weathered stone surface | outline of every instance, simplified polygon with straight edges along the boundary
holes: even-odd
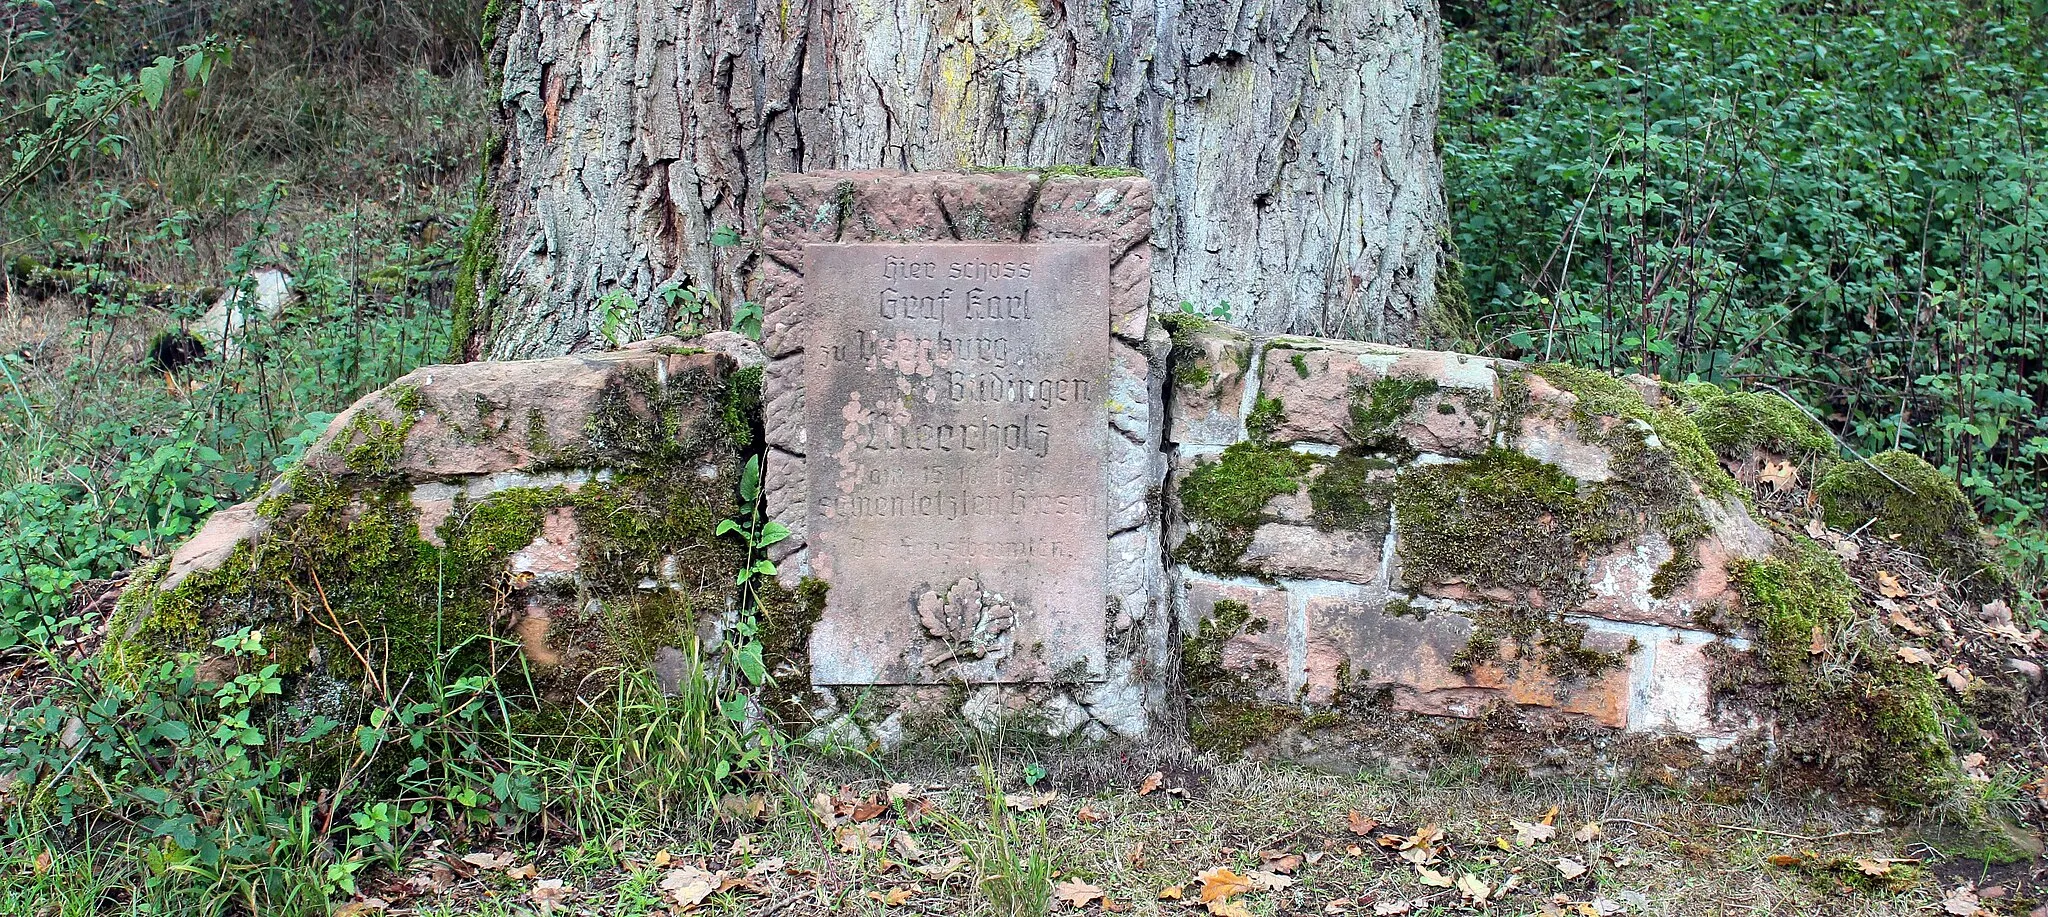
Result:
[[[813,630],[811,669],[814,684],[1046,681],[1059,671],[1100,678],[1105,666],[1102,630],[1105,538],[1110,530],[1103,470],[1107,449],[1130,443],[1109,428],[1108,250],[1091,244],[841,245],[809,245],[806,252],[811,335],[806,346],[807,474],[813,486],[806,538],[811,569],[831,586],[823,618]]]
[[[1499,392],[1499,371],[1495,359],[1460,354],[1408,350],[1377,345],[1282,337],[1267,347],[1260,367],[1260,397],[1277,399],[1283,412],[1270,437],[1280,443],[1306,442],[1352,447],[1358,434],[1353,409],[1372,406],[1374,384],[1384,379],[1426,383],[1429,388],[1401,402],[1386,430],[1370,431],[1394,437],[1419,452],[1453,456],[1475,455],[1489,444]]]
[[[693,341],[659,337],[615,351],[537,361],[425,367],[364,398],[337,417],[304,458],[261,499],[216,513],[199,535],[133,581],[110,624],[106,653],[111,669],[126,672],[172,653],[211,653],[211,640],[242,627],[262,628],[292,689],[331,700],[354,691],[389,692],[386,679],[415,681],[435,666],[466,672],[493,635],[517,639],[542,690],[569,694],[603,687],[620,667],[647,664],[657,648],[697,638],[700,625],[714,638],[732,609],[732,581],[745,547],[712,531],[718,520],[738,516],[738,469],[750,435],[731,413],[751,399],[737,370],[762,363],[751,341],[723,332]]]
[[[1174,412],[1169,436],[1180,446],[1225,446],[1241,438],[1246,375],[1252,365],[1254,350],[1251,340],[1243,333],[1218,324],[1207,324],[1192,332],[1182,332],[1175,344]]]
[[[1559,389],[1539,375],[1531,374],[1526,377],[1529,390],[1529,406],[1527,414],[1517,429],[1511,432],[1513,447],[1522,453],[1560,468],[1577,480],[1596,483],[1609,480],[1614,458],[1610,449],[1598,441],[1600,431],[1581,430],[1582,422],[1573,416],[1573,409],[1580,403],[1577,394]]]

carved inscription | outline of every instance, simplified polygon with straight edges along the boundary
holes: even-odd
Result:
[[[804,382],[811,495],[808,524],[811,572],[830,583],[825,614],[812,633],[812,681],[822,685],[1025,682],[1099,677],[1104,665],[1105,439],[1108,432],[1109,246],[1099,243],[995,244],[832,244],[804,246],[807,310]]]

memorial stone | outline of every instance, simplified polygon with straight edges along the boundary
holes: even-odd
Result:
[[[953,243],[816,243],[803,249],[813,314],[806,346],[810,566],[831,585],[823,617],[813,630],[812,682],[823,685],[1032,682],[1099,678],[1103,672],[1105,539],[1104,448],[1108,427],[1109,249],[1107,242]]]

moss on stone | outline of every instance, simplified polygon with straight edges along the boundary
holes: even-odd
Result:
[[[1392,524],[1391,511],[1395,489],[1392,471],[1396,466],[1384,458],[1345,453],[1332,458],[1323,464],[1322,470],[1309,484],[1314,523],[1322,529],[1358,532],[1371,541],[1384,538]]]
[[[1834,437],[1797,406],[1776,394],[1744,391],[1727,391],[1714,386],[1693,386],[1686,389],[1684,397],[1698,406],[1689,414],[1706,444],[1724,461],[1748,461],[1753,450],[1763,450],[1791,459],[1815,481],[1827,473],[1836,461],[1837,445]]]
[[[1876,792],[1895,804],[1913,808],[1934,801],[1953,781],[1953,763],[1943,723],[1961,713],[1941,695],[1929,670],[1900,661],[1891,639],[1882,628],[1855,626],[1862,615],[1854,604],[1855,589],[1837,555],[1810,539],[1795,535],[1771,559],[1736,562],[1730,572],[1743,601],[1743,613],[1757,636],[1749,658],[1725,661],[1716,675],[1716,692],[1761,707],[1778,721],[1777,751],[1787,773],[1805,771],[1820,785]]]
[[[1264,633],[1268,622],[1253,617],[1246,602],[1219,599],[1193,635],[1183,638],[1180,657],[1182,682],[1189,695],[1189,739],[1199,749],[1226,754],[1236,754],[1300,722],[1300,711],[1258,700],[1258,686],[1244,673],[1230,671],[1223,665],[1226,645],[1238,635]],[[1277,678],[1277,671],[1265,673]]]
[[[1272,498],[1297,492],[1301,477],[1311,465],[1311,459],[1287,450],[1244,441],[1227,448],[1218,459],[1197,465],[1179,484],[1176,497],[1191,530],[1175,552],[1175,560],[1208,572],[1227,575],[1247,572],[1240,563],[1264,507]]]
[[[1290,353],[1289,362],[1300,379],[1308,379],[1311,373],[1305,359],[1305,354],[1297,350]]]
[[[1518,649],[1516,659],[1533,661],[1555,678],[1571,680],[1597,676],[1624,663],[1626,654],[1601,652],[1585,646],[1586,625],[1563,620],[1561,616],[1534,615],[1490,607],[1475,612],[1472,617],[1474,629],[1466,645],[1451,657],[1448,664],[1453,671],[1469,676],[1478,665],[1499,661],[1502,643],[1510,643]]]
[[[1822,479],[1816,489],[1826,523],[1848,532],[1866,527],[1874,535],[1895,539],[1901,546],[1928,559],[1932,565],[1962,578],[1965,591],[1985,601],[2006,591],[2006,577],[1986,543],[1973,507],[1950,475],[1909,453],[1895,450],[1875,455],[1866,462],[1843,462]]]
[[[357,413],[339,435],[333,446],[341,454],[345,466],[355,473],[367,476],[387,475],[394,471],[407,437],[418,421],[423,406],[417,386],[399,385],[389,389],[391,403],[399,416],[387,417],[367,408]]]
[[[1278,398],[1261,395],[1256,398],[1253,409],[1247,414],[1244,424],[1247,434],[1256,442],[1267,442],[1285,419],[1284,403]]]
[[[764,402],[765,366],[755,366],[737,370],[728,377],[724,394],[721,400],[722,416],[729,438],[736,449],[743,453],[751,451],[758,441],[757,428],[761,421]]]
[[[1532,367],[1532,371],[1555,386],[1578,397],[1572,416],[1582,425],[1584,436],[1608,446],[1626,448],[1641,442],[1640,432],[1630,435],[1623,424],[1603,424],[1602,417],[1637,422],[1656,436],[1656,444],[1685,472],[1704,495],[1720,497],[1740,494],[1742,490],[1725,470],[1695,424],[1678,405],[1665,405],[1653,411],[1633,384],[1605,372],[1561,363],[1547,363]],[[1615,443],[1615,436],[1627,436],[1638,443]],[[1602,428],[1613,427],[1603,436]]]
[[[1345,432],[1355,450],[1403,454],[1413,450],[1399,434],[1399,423],[1410,414],[1419,399],[1437,392],[1440,385],[1433,379],[1404,379],[1389,376],[1352,387],[1349,410],[1350,422]]]

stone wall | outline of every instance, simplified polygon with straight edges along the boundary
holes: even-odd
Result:
[[[1347,714],[1375,707],[1470,719],[1501,705],[1621,730],[1686,735],[1711,745],[1733,738],[1741,725],[1717,720],[1709,696],[1709,646],[1747,647],[1731,630],[1730,560],[1768,556],[1773,539],[1750,518],[1729,477],[1699,444],[1666,441],[1655,386],[1459,354],[1310,338],[1253,339],[1221,326],[1170,316],[1176,328],[1168,541],[1193,736],[1202,744],[1240,748],[1304,723],[1340,725]]]

